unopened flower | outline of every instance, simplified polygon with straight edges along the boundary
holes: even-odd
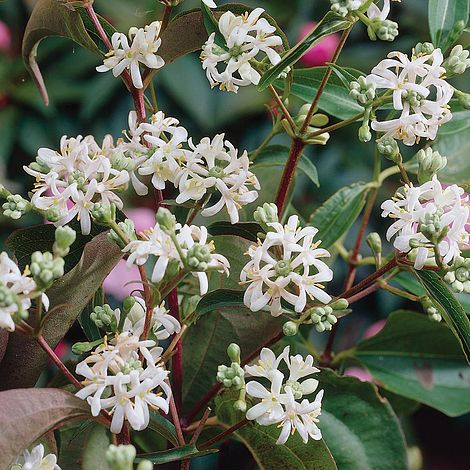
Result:
[[[43,444],[39,444],[30,451],[25,450],[20,458],[17,459],[16,464],[20,470],[62,470],[57,464],[57,457],[53,453],[45,455],[45,450]]]
[[[333,276],[331,269],[319,258],[331,256],[327,250],[317,248],[319,243],[313,243],[313,239],[318,231],[315,227],[300,228],[298,218],[295,214],[289,218],[288,223],[284,226],[279,223],[267,223],[274,231],[268,232],[264,241],[250,247],[248,253],[252,260],[242,269],[240,280],[242,284],[249,284],[244,296],[245,305],[253,311],[258,311],[268,305],[273,316],[279,316],[282,312],[281,299],[294,306],[295,312],[302,312],[306,305],[308,295],[311,299],[316,299],[323,303],[327,303],[332,299],[323,289],[322,282],[330,281]]]
[[[458,293],[464,292],[470,295],[470,259],[457,256],[454,260],[444,278],[445,281],[448,282],[453,290]]]
[[[164,65],[164,61],[157,53],[161,43],[159,36],[161,27],[161,23],[156,21],[143,28],[132,27],[129,31],[129,37],[122,33],[116,32],[112,35],[111,40],[112,48],[106,55],[103,65],[96,67],[97,72],[105,72],[112,70],[114,76],[116,77],[122,74],[124,70],[128,70],[131,76],[133,85],[137,88],[143,88],[143,84],[139,64],[142,63],[147,67],[153,69],[159,69]]]

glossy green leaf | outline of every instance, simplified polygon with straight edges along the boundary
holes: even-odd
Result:
[[[351,98],[348,90],[337,75],[332,75],[329,80],[319,101],[319,108],[330,115],[340,119],[346,119],[363,111],[363,108],[358,105],[356,101]],[[293,73],[293,81],[291,89],[291,93],[304,101],[308,103],[312,102],[315,96],[327,67],[316,67],[314,68],[296,69]],[[280,79],[276,83],[276,88],[284,89],[284,84]],[[346,69],[352,74],[359,76],[362,75],[353,69]]]
[[[257,241],[257,234],[263,230],[260,225],[254,222],[244,222],[235,224],[231,224],[230,222],[219,221],[212,224],[207,227],[208,231],[212,236],[229,235],[233,235],[255,242]]]
[[[465,310],[457,300],[452,292],[438,274],[432,271],[424,270],[414,271],[414,272],[430,297],[437,305],[442,316],[460,343],[468,362],[470,363],[470,325]]]
[[[90,417],[89,406],[86,402],[63,390],[50,388],[48,389],[17,389],[0,392],[0,402],[2,429],[0,436],[0,468],[7,469],[26,448],[48,431],[74,419]]]
[[[106,460],[106,450],[111,443],[111,440],[109,432],[105,427],[95,424],[87,434],[82,451],[82,462],[81,470],[110,470]]]
[[[275,166],[285,168],[288,158],[290,149],[288,147],[280,145],[272,145],[263,149],[257,156],[251,168],[256,174],[256,169],[264,167],[271,167]],[[319,187],[318,173],[316,167],[307,156],[303,154],[300,159],[297,168],[301,172],[310,179],[313,184]]]
[[[469,0],[429,0],[428,12],[429,16],[429,27],[432,40],[435,47],[440,47],[445,52],[458,38],[461,32],[467,24],[470,10],[470,4]]]
[[[108,241],[106,233],[102,233],[86,245],[79,263],[70,271],[56,282],[47,292],[50,302],[50,312],[44,326],[43,335],[50,346],[54,348],[67,332],[110,272],[123,256],[117,245]],[[10,334],[6,354],[0,365],[0,389],[18,388],[34,385],[48,361],[47,356],[34,340],[19,333],[14,332]]]
[[[318,441],[310,440],[306,445],[297,433],[289,437],[285,445],[276,445],[281,430],[277,425],[263,426],[253,423],[249,423],[234,433],[234,437],[243,442],[254,458],[260,470],[269,470],[273,469],[280,470],[333,470],[337,468],[331,454],[323,440]],[[219,422],[228,428],[243,419],[243,415],[233,409],[234,400],[230,393],[225,393],[216,399],[216,412]]]
[[[378,334],[359,343],[354,352],[354,356],[366,366],[374,378],[387,390],[435,408],[450,416],[457,416],[470,411],[470,395],[468,391],[470,372],[458,343],[450,330],[445,324],[433,321],[425,315],[407,311],[399,311],[391,314],[383,330]]]
[[[339,190],[314,212],[310,218],[310,224],[317,228],[319,231],[316,237],[317,240],[322,240],[322,247],[326,249],[330,247],[350,228],[361,212],[365,204],[365,200],[368,188],[366,184],[357,183],[352,185],[344,187]]]
[[[216,314],[219,309],[227,307],[239,307],[244,305],[243,300],[244,293],[242,291],[238,291],[226,289],[221,289],[210,292],[202,297],[196,309],[196,313],[200,316],[213,311]]]
[[[150,416],[149,428],[155,431],[162,436],[171,443],[176,446],[178,445],[178,441],[175,427],[170,421],[159,414],[151,411]]]
[[[294,47],[287,52],[279,63],[267,71],[261,78],[258,89],[263,90],[273,83],[286,68],[291,67],[313,46],[325,37],[336,32],[344,30],[350,27],[352,23],[344,18],[332,12],[328,12],[317,25],[312,33],[310,34]]]
[[[162,464],[200,457],[217,452],[217,450],[198,451],[198,450],[194,444],[189,444],[184,446],[179,447],[168,450],[144,454],[140,454],[135,460],[137,463],[143,460],[148,460],[155,464]]]
[[[376,386],[366,382],[362,382],[355,378],[338,376],[332,371],[324,369],[318,378],[320,383],[319,388],[325,389],[319,425],[325,441],[334,457],[339,470],[363,470],[367,469],[394,470],[407,468],[405,442],[397,419],[390,405],[378,394]]]
[[[449,134],[453,134],[459,132],[467,131],[470,127],[470,110],[460,110],[458,111],[452,112],[452,119],[448,122],[440,127],[439,132],[439,137]]]
[[[229,361],[226,351],[229,344],[233,342],[237,343],[243,352],[243,356],[247,356],[254,352],[270,338],[276,335],[281,330],[282,318],[274,318],[267,312],[252,312],[244,306],[220,306],[211,311],[205,311],[189,329],[183,340],[183,368],[184,372],[183,389],[184,409],[189,410],[216,382],[217,367],[221,364]]]

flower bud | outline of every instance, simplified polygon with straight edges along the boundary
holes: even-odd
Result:
[[[418,169],[418,180],[420,184],[422,184],[432,179],[434,175],[445,167],[447,163],[447,158],[440,155],[439,151],[434,151],[431,147],[426,149],[422,149],[417,153]]]
[[[114,310],[107,304],[101,306],[96,306],[90,315],[90,319],[95,323],[98,328],[103,329],[107,332],[112,332],[116,331],[117,327],[117,316]]]
[[[10,194],[6,197],[7,201],[2,206],[5,216],[15,220],[19,219],[23,215],[28,212],[31,208],[31,204],[26,200],[19,195]]]
[[[186,261],[189,268],[193,271],[199,272],[206,271],[211,260],[211,253],[209,245],[194,244],[188,251],[186,257]]]
[[[289,137],[293,138],[297,138],[297,129],[292,127],[292,125],[286,120],[288,119],[282,119],[281,122],[281,124],[288,135]]]
[[[396,22],[387,19],[383,20],[375,17],[368,26],[367,31],[370,39],[375,41],[378,37],[380,40],[392,42],[399,34],[398,25]]]
[[[351,12],[357,9],[357,0],[330,0],[331,4],[331,10],[339,15],[344,17],[346,16]]]
[[[243,389],[245,385],[244,378],[244,371],[238,362],[232,362],[230,366],[220,365],[218,366],[218,370],[216,378],[218,382],[222,384],[226,388],[234,388],[235,390],[239,390]]]
[[[57,207],[51,207],[44,212],[44,217],[49,221],[53,223],[57,222],[61,219],[62,215],[60,211]]]
[[[228,347],[227,349],[227,353],[231,361],[236,363],[240,363],[241,351],[239,345],[235,343],[231,343]]]
[[[170,235],[175,232],[176,220],[175,216],[167,209],[163,207],[160,207],[156,215],[156,220],[162,230],[166,233]]]
[[[448,57],[443,64],[443,66],[446,70],[448,75],[459,74],[463,74],[470,65],[470,57],[469,59],[470,52],[462,47],[462,45],[458,44],[451,51]]]
[[[95,347],[95,343],[91,342],[77,342],[72,345],[72,352],[77,355],[78,355],[89,352]]]
[[[144,460],[139,463],[136,470],[153,470],[154,466],[152,462],[148,460]]]
[[[16,299],[16,295],[9,289],[8,289],[6,285],[0,282],[0,309],[6,309],[12,306],[16,303],[17,303]]]
[[[349,302],[346,300],[348,299],[340,298],[338,299],[337,299],[328,305],[334,310],[346,310],[349,306]]]
[[[433,44],[429,42],[420,43],[415,46],[414,51],[414,57],[419,57],[419,56],[432,54],[432,53],[435,49]]]
[[[376,232],[372,232],[367,236],[366,241],[367,243],[374,255],[381,254],[382,252],[382,243],[380,235]]]
[[[386,158],[398,164],[402,163],[402,159],[398,145],[395,139],[388,137],[384,137],[377,141],[377,148],[378,152]]]
[[[240,412],[245,413],[247,408],[246,402],[243,400],[237,400],[234,404],[233,406],[235,410]]]
[[[136,303],[136,301],[135,297],[131,296],[127,296],[123,301],[123,305],[122,303],[123,309],[123,311],[127,314],[130,312]]]
[[[285,336],[294,336],[297,334],[298,330],[298,326],[295,322],[291,321],[287,321],[289,322],[284,323],[283,328],[283,332]]]
[[[254,220],[258,222],[266,231],[270,231],[273,229],[266,224],[275,223],[279,221],[278,218],[278,209],[275,203],[264,203],[262,207],[257,207],[254,213]]]
[[[358,137],[361,142],[366,143],[370,141],[372,137],[372,136],[368,123],[364,123],[359,129],[358,132]]]
[[[37,287],[41,290],[45,290],[50,287],[53,281],[63,276],[64,272],[64,262],[63,258],[54,258],[51,252],[42,253],[37,251],[32,254],[31,259],[30,269],[32,276],[36,283]]]
[[[449,229],[449,225],[441,226],[441,220],[442,212],[431,213],[426,214],[420,219],[418,228],[421,233],[434,245],[438,245],[443,238],[447,235]]]
[[[91,215],[94,221],[95,222],[101,225],[110,226],[115,220],[116,212],[116,208],[114,204],[109,204],[95,203],[91,211]]]
[[[430,319],[439,322],[443,319],[439,312],[432,300],[428,297],[427,296],[423,298],[422,297],[421,302],[423,308],[428,315]]]
[[[71,227],[67,226],[59,227],[55,230],[55,242],[53,246],[53,252],[55,256],[61,257],[65,257],[69,252],[70,246],[75,242],[76,238],[76,232]]]
[[[108,448],[106,452],[106,460],[111,470],[133,470],[133,464],[136,454],[136,448],[132,445],[122,445],[116,446],[111,444]]]
[[[333,325],[337,322],[337,318],[332,307],[327,305],[322,307],[315,307],[310,310],[311,315],[310,317],[312,322],[315,326],[316,331],[321,333],[325,331],[330,331]],[[341,300],[346,300],[344,299],[338,299]]]
[[[452,265],[448,267],[448,271],[444,277],[444,279],[450,286],[455,292],[460,293],[464,292],[470,295],[470,258],[464,258],[458,255],[453,261]]]
[[[351,81],[349,87],[350,85],[350,96],[354,99],[361,105],[365,107],[370,105],[376,96],[376,83],[368,83],[365,76],[361,76],[355,81]]]
[[[135,240],[136,238],[135,230],[133,221],[129,219],[125,219],[123,222],[119,222],[118,225],[121,230],[126,236],[130,240]],[[124,248],[126,245],[119,235],[115,231],[111,229],[108,234],[108,239],[111,241],[117,243],[120,248]]]

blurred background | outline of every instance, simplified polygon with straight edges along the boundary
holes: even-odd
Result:
[[[0,182],[12,191],[26,196],[32,185],[32,179],[21,170],[33,160],[39,147],[57,148],[61,135],[93,134],[98,141],[108,132],[117,138],[127,126],[127,115],[133,104],[120,80],[114,79],[110,73],[98,74],[95,69],[99,62],[96,56],[65,39],[49,38],[39,45],[38,59],[50,97],[50,105],[45,107],[22,62],[21,43],[23,34],[34,0],[7,0],[0,3]],[[198,53],[177,60],[158,73],[155,83],[160,108],[167,114],[178,118],[195,139],[222,132],[240,149],[254,150],[271,129],[271,120],[265,105],[270,103],[269,95],[258,93],[254,87],[245,87],[236,95],[212,90],[200,66]],[[371,180],[374,143],[360,144],[357,138],[357,124],[336,132],[326,147],[310,147],[306,153],[318,169],[320,187],[315,189],[304,176],[297,179],[293,204],[305,218],[319,205],[341,187],[354,182]],[[412,468],[423,468],[431,470],[461,470],[468,467],[469,416],[451,419],[436,411],[409,401],[399,404],[409,446],[419,446],[422,456],[414,449]],[[339,61],[341,66],[349,66],[367,72],[391,50],[409,51],[416,43],[430,40],[427,23],[428,0],[414,0],[394,4],[391,18],[400,24],[400,35],[394,43],[370,42],[362,25],[356,26]],[[393,310],[407,306],[406,301],[380,291],[355,305],[354,313],[342,323],[336,343],[336,350],[349,347],[362,337],[377,331],[381,321]],[[329,0],[246,0],[245,5],[264,7],[278,22],[292,45],[319,20],[329,7]],[[127,31],[130,26],[142,26],[155,19],[155,0],[95,0],[95,9],[120,31]],[[130,193],[126,205],[134,208],[128,215],[143,229],[153,224],[152,199],[136,198]],[[321,65],[330,59],[336,40],[333,36],[306,55],[299,66],[309,67]],[[385,233],[384,221],[380,218],[379,203],[395,191],[398,181],[391,178],[379,196],[369,230]],[[0,244],[15,228],[42,222],[30,216],[15,222],[0,215]],[[336,285],[332,284],[332,292],[340,292],[346,264],[338,260],[335,266]],[[116,296],[116,302],[126,295],[111,277],[106,286],[107,294]],[[197,7],[200,1],[185,0],[174,12]],[[344,244],[349,250],[352,246],[358,227],[353,227]],[[354,369],[350,372],[367,380],[366,372]],[[289,144],[283,136],[277,136],[272,143]],[[326,339],[319,335],[310,337],[317,345]],[[301,104],[292,99],[290,105],[295,112]],[[115,277],[127,276],[120,266]],[[64,342],[62,354],[68,356],[68,346]],[[231,468],[229,456],[223,468]]]

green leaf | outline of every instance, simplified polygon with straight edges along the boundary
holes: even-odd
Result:
[[[275,166],[284,168],[287,162],[289,153],[289,148],[281,145],[273,145],[265,148],[258,154],[252,166],[252,170],[256,173],[256,169],[266,167],[271,167]],[[318,173],[316,167],[306,155],[302,154],[298,164],[297,169],[306,175],[313,184],[319,187]]]
[[[310,218],[310,224],[317,228],[319,232],[316,237],[318,240],[322,240],[322,247],[327,249],[333,245],[351,226],[361,212],[365,204],[365,199],[368,189],[367,185],[360,183],[355,184],[341,188],[313,213]]]
[[[233,433],[235,437],[242,441],[253,456],[260,470],[269,470],[273,469],[280,470],[335,470],[337,467],[329,450],[323,440],[318,441],[310,440],[306,445],[297,433],[289,437],[285,445],[276,445],[280,432],[278,425],[264,426],[253,423],[249,423]],[[216,399],[216,411],[219,422],[228,428],[244,418],[244,415],[233,409],[234,398],[229,393],[225,393]]]
[[[50,388],[48,389],[17,389],[0,392],[0,402],[2,429],[0,437],[0,468],[7,469],[26,448],[48,431],[56,428],[73,419],[86,418],[90,416],[89,406],[86,402],[63,390]]]
[[[217,367],[222,363],[229,361],[226,351],[229,344],[234,342],[239,345],[245,357],[253,353],[271,337],[275,336],[281,330],[282,318],[274,318],[267,312],[252,312],[243,306],[236,307],[219,305],[208,313],[207,309],[189,329],[183,340],[183,366],[184,374],[183,387],[184,409],[189,410],[216,382]]]
[[[441,314],[445,321],[459,341],[468,362],[470,363],[470,325],[465,311],[446,284],[437,273],[427,270],[413,271],[420,281],[429,296],[437,305]]]
[[[323,370],[318,379],[320,383],[319,388],[325,389],[319,426],[325,441],[334,457],[339,470],[360,470],[369,469],[392,470],[407,468],[405,441],[397,419],[389,403],[379,395],[375,385],[349,377],[342,377],[330,370]]]
[[[212,224],[207,227],[209,233],[213,236],[228,235],[232,235],[236,236],[255,242],[257,241],[257,233],[262,232],[260,225],[254,222],[244,222],[235,224],[231,224],[230,222],[219,221]]]
[[[176,434],[176,430],[173,424],[168,420],[159,414],[151,411],[150,414],[149,428],[155,431],[162,436],[171,443],[176,446],[178,445],[178,439]]]
[[[90,315],[93,310],[95,306],[104,304],[103,293],[103,289],[99,288],[94,295],[92,299],[78,317],[78,321],[82,329],[86,336],[88,341],[93,342],[99,339],[103,336],[99,329],[94,322],[90,319]]]
[[[23,39],[22,49],[22,53],[26,68],[34,80],[46,105],[48,104],[49,100],[46,88],[36,60],[37,50],[39,43],[45,38],[51,36],[57,36],[66,37],[71,39],[78,44],[96,53],[100,53],[98,48],[88,33],[81,18],[79,13],[68,8],[64,4],[54,0],[40,0],[37,1],[27,24]]]
[[[442,135],[452,134],[465,131],[470,128],[470,110],[461,110],[452,112],[452,119],[444,125],[440,127],[439,132],[439,137],[444,136]]]
[[[172,462],[199,457],[218,452],[216,450],[212,450],[199,451],[194,444],[189,444],[187,445],[164,451],[155,452],[151,453],[141,454],[135,459],[135,462],[140,462],[143,460],[148,460],[155,464],[164,464]]]
[[[464,357],[453,334],[444,324],[431,320],[425,315],[407,311],[398,311],[391,314],[383,330],[378,334],[359,343],[354,352],[354,356],[366,366],[374,378],[387,390],[435,408],[450,416],[457,416],[470,411],[470,396],[468,389],[470,373]]]
[[[86,245],[80,261],[74,268],[61,278],[57,280],[47,292],[50,302],[50,312],[45,323],[43,334],[49,345],[54,348],[67,332],[91,299],[104,280],[123,255],[117,245],[108,241],[106,233],[99,235]],[[47,363],[48,357],[32,338],[14,332],[10,334],[6,354],[0,365],[0,389],[6,389],[33,386]]]
[[[350,27],[352,23],[344,18],[332,12],[328,12],[317,25],[313,32],[306,37],[299,43],[285,54],[282,59],[278,64],[267,71],[261,78],[258,88],[260,90],[264,90],[277,79],[282,72],[288,67],[292,67],[308,50],[325,37],[336,32],[344,30]]]
[[[244,292],[226,289],[221,289],[210,292],[201,298],[196,309],[196,313],[201,316],[209,312],[213,312],[221,308],[228,307],[239,307],[244,305],[243,300]]]
[[[467,24],[470,10],[469,4],[469,0],[429,0],[428,13],[429,28],[432,40],[435,47],[440,47],[444,53],[458,38],[461,32]]]
[[[345,87],[341,79],[336,75],[332,75],[329,80],[323,92],[319,102],[319,109],[339,119],[346,119],[365,110],[354,101],[349,94],[349,89]],[[293,81],[291,91],[292,94],[306,102],[311,103],[315,96],[327,67],[316,67],[314,68],[296,69],[293,73]],[[350,74],[359,76],[363,74],[353,69],[343,69],[348,71]],[[281,80],[277,80],[275,85],[282,90],[284,89],[284,84]]]
[[[100,425],[94,425],[88,434],[82,450],[82,459],[81,470],[94,470],[98,469],[103,470],[110,470],[106,460],[106,450],[111,443],[110,437],[106,428]]]

